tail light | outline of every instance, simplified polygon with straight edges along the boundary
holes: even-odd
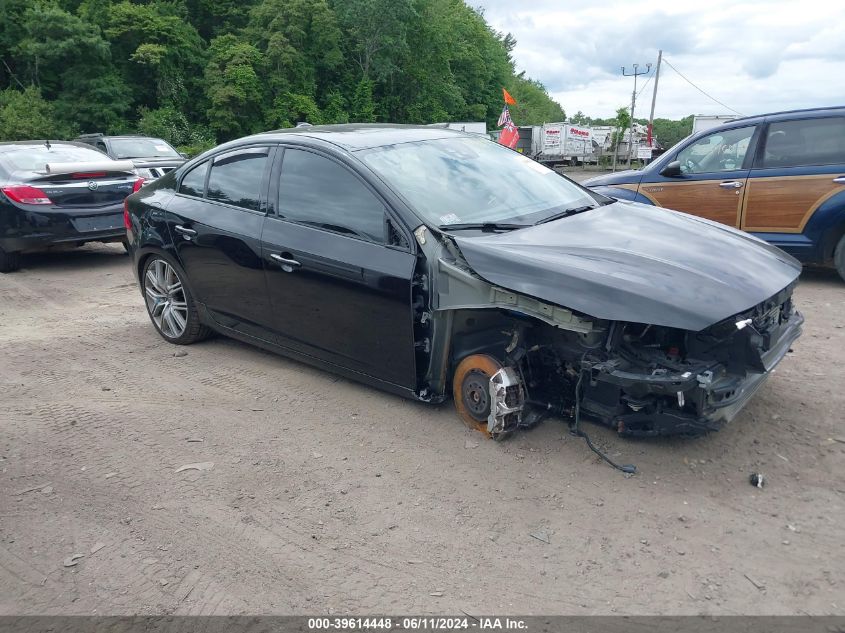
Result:
[[[145,182],[144,178],[139,177],[135,182],[133,186],[133,193],[138,192],[141,188]]]
[[[123,213],[124,223],[125,228],[128,230],[132,228],[128,205],[128,200],[124,198],[124,209]]]
[[[49,197],[41,189],[27,185],[14,185],[0,188],[5,195],[13,201],[24,204],[39,205],[48,205],[53,203]]]

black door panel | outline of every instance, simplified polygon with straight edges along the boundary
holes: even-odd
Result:
[[[197,299],[206,305],[214,318],[223,325],[259,337],[271,319],[261,258],[260,236],[265,215],[177,194],[168,205],[169,229],[181,263],[187,274]]]
[[[275,218],[268,217],[263,232],[263,255],[274,316],[274,325],[280,344],[315,357],[404,387],[416,388],[411,301],[411,280],[416,257],[408,252]],[[274,259],[273,255],[297,262],[300,266],[291,266]]]

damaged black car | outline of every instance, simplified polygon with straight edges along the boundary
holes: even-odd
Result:
[[[693,216],[601,196],[525,157],[484,138],[436,127],[346,125],[305,127],[260,134],[228,143],[197,157],[127,199],[125,219],[133,267],[151,322],[164,339],[176,344],[191,344],[216,331],[420,401],[440,402],[451,397],[463,421],[499,440],[548,416],[606,424],[625,436],[690,435],[716,430],[736,416],[800,336],[803,318],[791,301],[801,265],[784,252],[740,231]]]

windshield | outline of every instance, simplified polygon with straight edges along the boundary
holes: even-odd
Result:
[[[156,157],[179,158],[178,152],[162,139],[152,138],[130,138],[125,139],[111,139],[110,142],[115,157],[119,159]]]
[[[531,224],[567,209],[596,205],[596,199],[576,185],[555,172],[524,156],[487,139],[456,136],[444,139],[399,144],[366,150],[359,153],[363,161],[409,202],[424,219],[436,226],[493,223]]]
[[[51,144],[50,149],[43,145],[30,145],[8,146],[3,149],[2,156],[11,166],[14,171],[20,170],[25,171],[44,171],[46,163],[90,162],[94,161],[98,162],[111,161],[109,157],[96,150],[71,145]]]

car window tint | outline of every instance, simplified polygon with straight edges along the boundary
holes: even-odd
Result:
[[[809,165],[821,165],[845,163],[845,117],[831,117],[770,123],[762,163],[762,167],[789,167]]]
[[[203,197],[206,177],[209,162],[205,162],[190,170],[182,179],[179,189],[179,193],[186,195],[198,197]]]
[[[279,196],[279,215],[289,220],[380,243],[384,242],[384,225],[385,211],[382,204],[351,171],[334,161],[307,151],[287,149],[284,154]]]
[[[754,132],[754,126],[740,128],[716,132],[697,140],[681,150],[678,154],[677,159],[681,164],[681,171],[686,174],[706,173],[737,170],[741,168],[748,150],[750,142]]]
[[[268,148],[256,148],[216,157],[212,165],[206,198],[257,211],[260,210],[260,196],[264,173],[268,158]]]

